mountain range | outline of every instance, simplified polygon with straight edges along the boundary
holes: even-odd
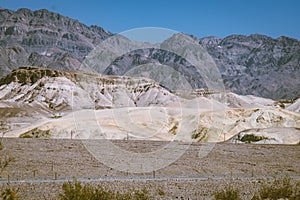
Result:
[[[98,67],[82,68],[82,63],[89,54],[106,39],[115,35],[97,26],[87,26],[76,20],[45,10],[32,11],[28,9],[20,9],[16,11],[5,9],[0,9],[0,76],[4,76],[20,66],[37,66],[61,70],[95,72],[100,72]],[[254,34],[249,36],[233,35],[223,38],[213,37],[197,38],[193,36],[189,36],[192,40],[207,51],[214,61],[220,72],[226,89],[241,95],[253,95],[275,99],[297,99],[300,95],[300,41],[283,36],[275,39],[262,35]],[[201,75],[193,70],[193,66],[181,56],[158,48],[154,44],[153,48],[143,48],[125,54],[114,60],[103,73],[109,75],[123,75],[138,65],[143,64],[151,64],[166,65],[183,72],[193,89],[206,87]],[[170,37],[169,41],[176,37]]]

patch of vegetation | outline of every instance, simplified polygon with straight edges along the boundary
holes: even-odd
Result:
[[[194,131],[192,135],[192,139],[198,139],[198,142],[205,142],[205,140],[207,136],[208,129],[204,128],[200,128],[202,129],[196,130]]]
[[[291,104],[295,102],[297,100],[295,99],[283,99],[279,101],[280,103],[287,104]]]
[[[5,168],[7,168],[7,167],[10,163],[14,161],[14,159],[10,157],[3,157],[5,158],[1,158],[0,161],[0,178]]]
[[[292,104],[297,100],[295,99],[283,99],[278,101],[274,104],[278,106],[279,106],[284,109],[286,106],[285,104]]]
[[[4,170],[9,164],[9,163],[14,161],[14,159],[10,157],[6,157],[8,156],[4,157],[1,157],[0,160],[0,178]],[[0,142],[0,150],[1,152],[4,148],[1,140]],[[3,155],[3,153],[0,154]]]
[[[158,195],[163,196],[165,196],[165,194],[164,190],[163,190],[160,188],[158,188],[157,191]]]
[[[62,200],[116,200],[146,200],[151,199],[149,195],[147,190],[138,190],[130,191],[126,193],[114,192],[110,190],[105,189],[101,186],[99,185],[95,187],[87,184],[88,185],[83,185],[79,182],[75,181],[74,183],[70,182],[66,183],[63,184],[62,188],[63,192],[59,194],[59,199]]]
[[[253,200],[257,199],[258,200],[266,199],[275,200],[280,199],[299,200],[300,198],[300,185],[293,186],[291,183],[291,178],[290,178],[286,176],[280,179],[276,179],[270,184],[264,183],[257,195],[256,195],[251,199]]]
[[[33,138],[33,136],[31,135],[25,135],[23,134],[18,137],[20,138]]]
[[[50,130],[41,130],[37,128],[36,128],[34,129],[33,129],[20,135],[19,138],[49,138],[50,136]]]
[[[229,186],[228,186],[224,189],[226,190],[223,190],[216,192],[214,196],[215,200],[242,200],[239,194],[239,191],[238,190],[233,188]]]
[[[240,140],[242,142],[249,143],[253,142],[257,142],[263,140],[270,139],[268,138],[263,136],[259,136],[252,134],[247,134],[243,136]]]
[[[278,105],[280,108],[285,109],[285,104],[281,102],[278,102],[274,105]]]
[[[14,190],[16,189],[6,188],[5,190],[1,192],[1,199],[6,200],[18,200],[19,198],[19,196],[18,196],[16,191]]]
[[[260,187],[259,191],[253,196],[251,200],[277,200],[281,199],[294,200],[299,200],[300,198],[300,183],[296,184],[297,185],[292,185],[291,180],[292,179],[287,176],[278,179],[276,178],[272,183],[268,183],[264,182]],[[217,191],[214,195],[215,200],[241,200],[242,198],[240,197],[239,190],[234,188],[233,187],[229,185],[223,190]]]
[[[44,87],[45,83],[44,82],[40,82],[39,85],[40,88]]]
[[[170,133],[174,135],[176,135],[176,134],[178,130],[178,122],[175,122],[174,126],[168,131]]]
[[[1,137],[3,137],[6,132],[10,129],[10,127],[6,121],[0,121],[0,133],[2,134]]]

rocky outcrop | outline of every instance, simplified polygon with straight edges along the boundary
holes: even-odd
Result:
[[[283,130],[287,128],[285,131],[274,133],[272,137],[268,137],[268,141],[272,139],[274,143],[283,143],[281,140],[286,137],[287,143],[291,143],[295,144],[300,140],[299,131],[293,132],[290,137],[284,132],[290,129],[299,129],[300,123],[300,114],[281,109],[269,108],[260,108],[250,109],[240,108],[238,109],[228,109],[223,113],[214,113],[212,118],[211,115],[213,114],[203,113],[200,114],[199,122],[199,126],[194,132],[192,137],[196,140],[204,142],[207,141],[226,141],[234,137],[238,140],[238,134],[242,137],[244,132],[263,132],[263,130],[271,129],[276,130],[280,129]],[[266,137],[269,135],[265,135]]]
[[[76,72],[69,72],[36,67],[22,67],[5,76],[0,79],[0,102],[13,103],[19,107],[25,105],[29,105],[33,107],[39,107],[48,110],[49,112],[73,109],[98,109],[120,107],[137,107],[165,105],[174,102],[177,97],[152,80],[144,78],[135,78],[115,76],[102,76],[98,74],[93,74]]]

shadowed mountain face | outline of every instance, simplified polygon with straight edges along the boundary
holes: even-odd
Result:
[[[98,45],[104,40],[113,34],[97,26],[87,26],[77,21],[46,10],[31,11],[27,9],[21,9],[16,12],[4,9],[0,9],[0,76],[7,74],[13,69],[26,65],[32,65],[63,70],[79,70],[99,72],[97,68],[92,68],[82,69],[81,63],[88,54]],[[275,39],[261,35],[252,35],[248,36],[232,35],[223,39],[215,37],[207,37],[199,39],[192,37],[199,45],[199,48],[204,47],[214,60],[222,76],[224,82],[225,88],[239,94],[250,94],[258,96],[277,99],[288,98],[296,98],[300,96],[300,41],[286,37],[282,37]],[[128,53],[118,58],[108,66],[104,73],[118,75],[122,75],[141,64],[152,64],[167,65],[183,73],[193,88],[205,87],[204,83],[200,75],[194,72],[190,63],[176,54],[162,50],[148,48]]]

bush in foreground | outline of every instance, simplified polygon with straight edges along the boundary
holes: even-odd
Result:
[[[84,186],[79,182],[74,181],[76,182],[72,183],[73,182],[64,183],[62,187],[63,191],[63,192],[59,194],[59,196],[60,200],[146,200],[150,199],[150,197],[147,190],[136,190],[125,193],[113,192],[114,191],[104,189],[103,187],[99,185],[96,187],[89,185],[84,185]]]
[[[252,134],[249,134],[245,135],[239,140],[246,143],[257,142],[262,140],[269,139],[269,138],[263,136],[259,136]]]
[[[6,188],[5,190],[1,192],[1,199],[6,200],[18,200],[19,198],[15,190],[10,188]]]
[[[275,200],[280,199],[299,200],[300,198],[300,188],[299,190],[300,185],[293,186],[291,183],[291,179],[290,178],[286,176],[286,177],[280,179],[276,179],[270,184],[264,183],[260,190],[259,190],[258,194],[253,197],[253,200],[256,199],[260,200],[261,199],[266,199]]]
[[[281,199],[294,200],[300,200],[300,184],[292,185],[291,180],[292,179],[286,176],[282,178],[276,179],[271,183],[263,183],[258,192],[258,193],[253,196],[251,200],[277,200]],[[239,194],[239,190],[234,188],[230,186],[226,186],[225,190],[217,191],[214,196],[216,200],[241,200],[241,198]]]
[[[239,191],[238,190],[233,188],[229,186],[228,186],[224,189],[226,190],[223,190],[216,192],[214,196],[215,198],[215,200],[242,200],[239,194]]]

